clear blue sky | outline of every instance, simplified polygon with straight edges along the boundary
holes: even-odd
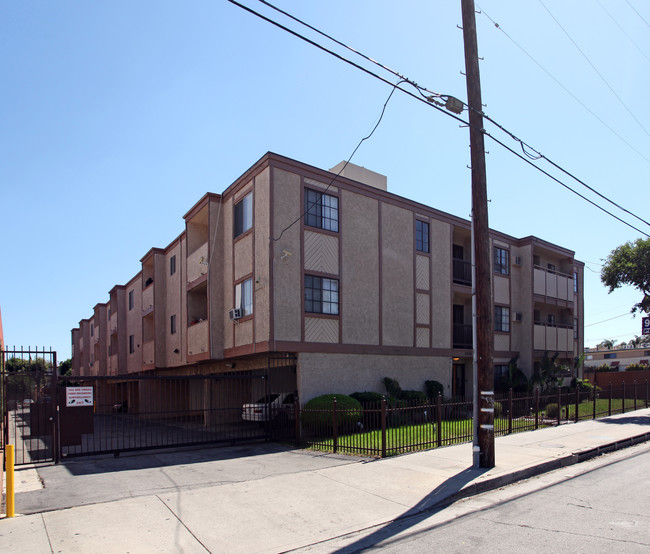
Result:
[[[182,215],[207,191],[220,193],[268,150],[326,169],[345,159],[375,124],[391,88],[223,0],[107,2],[33,0],[0,4],[0,167],[2,259],[0,302],[7,345],[54,347],[62,360],[70,356],[70,330],[88,317],[115,284],[124,284],[140,270],[140,258],[152,247],[165,247],[184,230]],[[590,3],[559,0],[483,0],[476,3],[501,27],[497,29],[484,13],[477,16],[484,111],[541,152],[607,196],[647,219],[650,161],[650,6],[640,0],[599,0]],[[640,333],[641,321],[626,315],[639,294],[629,288],[609,295],[599,281],[600,262],[614,247],[641,234],[607,216],[488,140],[487,164],[490,226],[517,237],[533,235],[572,249],[585,264],[586,345],[608,338],[625,341]],[[278,0],[278,5],[433,91],[466,99],[460,2],[361,0],[296,1]],[[388,176],[389,191],[466,218],[470,211],[469,132],[455,121],[399,92],[394,94],[376,134],[362,145],[352,162]],[[300,29],[254,0],[244,3]],[[585,58],[549,14],[549,10],[589,60]],[[550,73],[540,69],[507,35]],[[650,228],[636,220],[636,226],[650,233]]]

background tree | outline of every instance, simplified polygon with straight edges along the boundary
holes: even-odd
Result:
[[[644,240],[640,238],[633,242],[628,242],[616,248],[609,254],[601,271],[601,280],[604,285],[609,288],[609,293],[623,285],[630,285],[640,290],[643,295],[643,299],[632,307],[631,312],[635,313],[639,311],[650,315],[650,238]]]
[[[59,375],[64,376],[68,375],[72,375],[72,372],[71,359],[69,358],[60,363],[59,366]]]
[[[606,349],[604,348],[611,349],[614,345],[614,341],[610,339],[606,339],[597,345],[598,348],[601,348]]]

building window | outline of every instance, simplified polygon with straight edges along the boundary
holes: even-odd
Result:
[[[579,336],[578,335],[578,319],[576,318],[574,318],[574,323],[573,327],[574,333],[574,340],[578,340]]]
[[[176,315],[172,315],[170,318],[170,334],[174,335],[174,333],[175,335],[177,330],[176,325]]]
[[[547,263],[547,268],[548,272],[554,274],[556,270],[556,268],[555,264],[549,263]]]
[[[135,349],[135,346],[134,335],[129,335],[129,352],[130,354],[134,353]]]
[[[176,270],[176,257],[174,254],[170,259],[170,276],[175,274]]]
[[[575,293],[579,292],[578,291],[578,273],[576,272],[573,273],[574,292]]]
[[[556,318],[554,314],[548,314],[547,317],[547,324],[550,326],[555,326],[556,322]]]
[[[243,317],[253,314],[253,282],[252,277],[236,285],[235,290],[235,308],[241,308]]]
[[[134,305],[134,292],[132,289],[128,294],[128,309],[131,310],[133,309]]]
[[[234,236],[235,238],[247,231],[252,227],[253,209],[252,201],[253,197],[251,192],[236,204],[234,208]]]
[[[91,322],[90,329],[90,335],[93,336],[94,336],[94,326]]]
[[[505,249],[498,247],[494,247],[494,272],[497,273],[507,275],[509,274],[509,251]]]
[[[617,357],[617,354],[615,353],[605,353],[604,355],[604,359],[613,359]]]
[[[495,311],[494,330],[500,332],[510,332],[510,309],[507,307],[499,306],[495,306]]]
[[[500,385],[505,382],[509,382],[509,366],[505,364],[498,364],[494,366],[494,385],[495,389],[499,389],[504,388]]]
[[[416,250],[421,252],[430,253],[429,244],[429,224],[420,220],[416,220],[415,230],[416,240]]]
[[[305,311],[309,313],[315,313],[339,315],[339,281],[336,279],[331,279],[305,275]]]
[[[310,226],[331,231],[338,232],[338,198],[306,188],[305,193],[305,223]]]

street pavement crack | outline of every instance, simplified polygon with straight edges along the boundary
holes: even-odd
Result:
[[[199,544],[204,548],[206,552],[210,553],[210,550],[203,543],[185,524],[181,519],[162,498],[157,494],[156,497],[167,509],[187,531],[197,542]]]

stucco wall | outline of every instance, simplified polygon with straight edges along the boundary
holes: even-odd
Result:
[[[342,298],[342,343],[379,345],[379,272],[378,203],[375,199],[346,191],[342,192],[342,201],[347,217],[341,222],[342,264],[341,286],[343,291]]]
[[[297,382],[301,400],[305,402],[312,398],[323,394],[334,393],[350,394],[354,392],[371,391],[386,393],[382,379],[388,377],[398,380],[403,389],[424,390],[424,381],[429,380],[436,380],[442,383],[448,392],[450,369],[450,359],[446,357],[380,355],[334,354],[301,353],[298,360]]]

